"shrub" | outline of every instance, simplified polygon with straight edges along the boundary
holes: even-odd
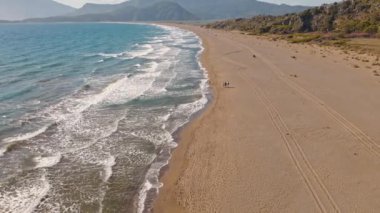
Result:
[[[341,28],[344,33],[352,33],[357,31],[358,27],[359,21],[355,20],[349,20],[344,22],[343,21]]]
[[[373,34],[378,33],[380,28],[378,27],[380,26],[375,25],[371,25],[367,27],[364,29],[364,32]]]
[[[264,15],[248,18],[229,20],[216,22],[208,25],[208,27],[231,30],[239,30],[257,33],[270,33],[281,34],[300,33],[319,32],[340,33],[345,34],[340,37],[359,36],[366,36],[370,35],[371,37],[380,36],[380,0],[346,0],[339,3],[327,4],[307,10],[300,13],[287,14],[282,16],[264,16]],[[303,41],[305,38],[301,38]]]
[[[310,42],[314,40],[316,40],[322,37],[320,36],[322,35],[316,34],[296,34],[295,36],[294,34],[290,41],[292,43],[301,43]]]

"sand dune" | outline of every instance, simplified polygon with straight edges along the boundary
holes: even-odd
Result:
[[[204,29],[194,26],[179,26],[197,33],[201,37],[206,48],[202,60],[209,73],[214,93],[214,99],[206,111],[183,131],[178,149],[174,152],[169,169],[162,178],[164,185],[154,207],[154,212],[284,212],[380,212],[380,78],[375,74],[380,72],[380,67],[376,65],[376,57],[343,52],[337,49],[298,44],[289,44],[284,41],[271,41],[258,37],[243,35],[237,32],[227,32]],[[229,80],[232,88],[223,88],[222,83]],[[356,60],[352,58],[358,58],[366,60]]]

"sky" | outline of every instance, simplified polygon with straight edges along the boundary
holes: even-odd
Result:
[[[259,0],[262,1],[269,2],[279,4],[283,3],[293,5],[306,5],[313,6],[320,5],[324,3],[331,3],[336,1],[338,0]],[[55,0],[55,1],[72,6],[78,8],[82,6],[86,3],[90,3],[109,4],[119,3],[125,1],[127,0]]]

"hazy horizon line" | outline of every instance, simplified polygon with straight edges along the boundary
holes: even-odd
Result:
[[[310,6],[310,7],[323,5],[324,4],[332,3],[341,1],[343,0],[325,0],[322,2],[316,3],[314,4],[309,2],[309,5],[306,1],[304,4],[299,2],[300,1],[304,1],[302,0],[296,1],[296,3],[293,3],[282,0],[256,0],[258,1],[275,4],[279,5],[284,4],[294,6]],[[113,5],[122,3],[123,2],[130,1],[128,0],[114,0],[111,2],[96,2],[92,1],[88,2],[85,2],[78,4],[78,0],[53,0],[53,1],[72,7],[76,9],[78,9],[89,3],[94,4],[113,4]],[[102,0],[105,1],[107,0]]]

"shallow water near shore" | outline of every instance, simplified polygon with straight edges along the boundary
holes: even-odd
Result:
[[[40,24],[0,25],[0,76],[0,169],[0,212],[7,212],[144,212],[148,190],[160,187],[158,179],[160,169],[168,163],[170,149],[176,146],[173,135],[180,127],[187,123],[192,116],[206,105],[208,98],[207,76],[199,62],[199,57],[202,50],[201,42],[195,34],[175,28],[150,25],[100,23],[98,24]]]

